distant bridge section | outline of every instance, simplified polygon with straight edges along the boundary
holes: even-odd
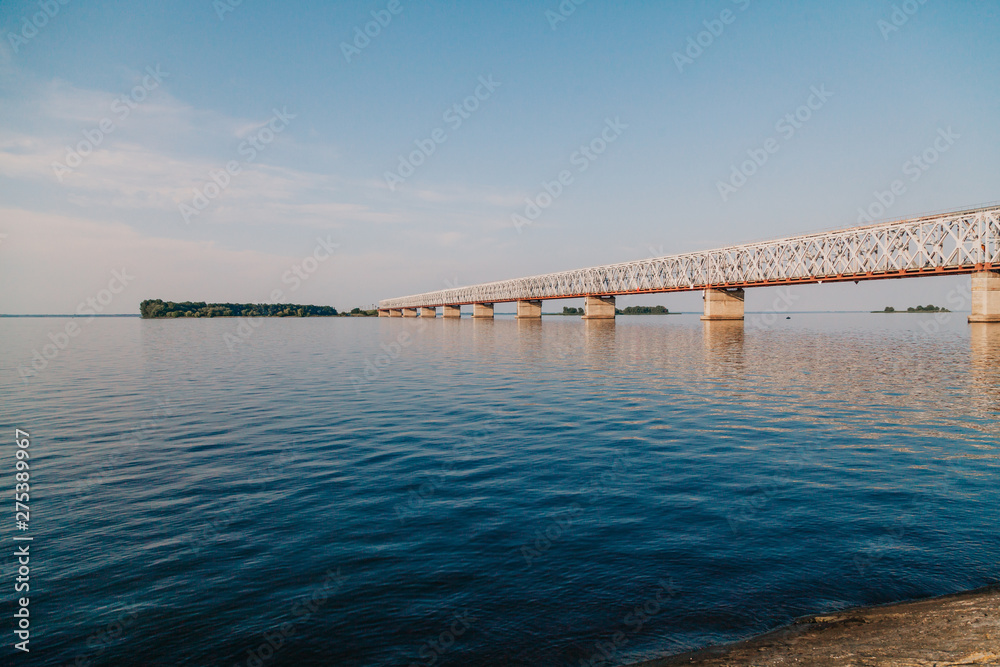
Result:
[[[476,304],[474,316],[491,317],[493,303],[518,302],[519,317],[540,317],[540,300],[585,297],[586,318],[614,318],[614,295],[705,290],[706,319],[743,319],[743,289],[753,287],[955,274],[984,274],[973,281],[988,295],[980,302],[973,298],[973,317],[981,304],[981,321],[1000,320],[1000,204],[983,207],[762,242],[507,280],[384,300],[379,303],[381,316],[415,315],[418,308],[423,316],[436,315],[436,307],[444,307],[444,316],[459,317],[461,305]]]

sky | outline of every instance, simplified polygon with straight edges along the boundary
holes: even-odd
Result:
[[[136,313],[142,299],[304,303],[349,308],[419,292],[845,227],[1000,200],[999,3],[933,0],[766,3],[753,0],[614,3],[596,0],[474,2],[185,0],[163,3],[93,0],[0,1],[0,314],[72,313],[96,295],[114,293],[101,313]],[[942,302],[967,276],[794,287],[797,310],[863,310]],[[700,293],[619,297],[620,305],[665,305],[672,310],[699,311]],[[749,290],[747,311],[767,308],[774,288]],[[733,171],[756,154],[759,164],[748,177]]]

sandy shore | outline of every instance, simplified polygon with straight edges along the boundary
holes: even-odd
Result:
[[[766,667],[782,665],[881,667],[943,667],[957,665],[1000,665],[1000,586],[991,586],[962,593],[913,602],[854,609],[826,615],[805,617],[788,626],[742,642],[640,663],[634,667],[673,667],[681,665],[708,667]]]

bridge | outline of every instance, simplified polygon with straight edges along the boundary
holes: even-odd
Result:
[[[439,306],[445,318],[461,318],[461,305],[473,305],[473,318],[492,318],[496,303],[516,302],[518,319],[540,319],[542,300],[584,297],[584,319],[614,319],[615,296],[700,290],[704,292],[704,320],[743,320],[746,288],[964,274],[972,274],[972,311],[969,322],[1000,322],[1000,204],[775,240],[506,280],[379,301],[379,317],[436,317]]]

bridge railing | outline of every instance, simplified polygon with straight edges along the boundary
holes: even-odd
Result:
[[[820,232],[771,241],[743,244],[716,249],[572,270],[425,293],[380,301],[379,309],[393,309],[524,300],[694,290],[718,287],[744,287],[850,279],[861,280],[952,272],[973,272],[978,266],[1000,266],[1000,204],[974,209],[874,224],[829,232]]]

